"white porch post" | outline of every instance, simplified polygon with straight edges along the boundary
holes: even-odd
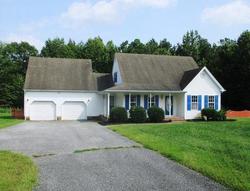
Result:
[[[169,93],[169,101],[168,99],[169,103],[169,118],[171,115],[171,108],[172,110],[171,106],[172,108],[171,103],[172,105],[171,100],[171,93]]]
[[[108,93],[107,96],[108,97],[107,104],[107,117],[109,117],[110,113],[110,93]]]
[[[131,93],[129,93],[129,111],[131,108],[131,102],[130,104],[131,100]]]

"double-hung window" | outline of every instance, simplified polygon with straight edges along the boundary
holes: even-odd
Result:
[[[191,99],[191,109],[194,110],[198,110],[198,96],[192,96]]]
[[[150,95],[148,98],[148,108],[155,106],[156,106],[156,100],[155,96],[151,96],[151,101],[150,99]]]
[[[137,105],[137,96],[135,95],[131,95],[130,98],[130,108],[138,106]]]
[[[208,96],[208,107],[212,109],[215,109],[215,96]]]

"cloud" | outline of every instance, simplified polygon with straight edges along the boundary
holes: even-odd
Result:
[[[159,8],[163,9],[177,1],[175,0],[102,0],[94,3],[90,1],[86,1],[76,2],[72,3],[68,8],[66,12],[62,13],[61,18],[61,22],[68,26],[80,27],[86,24],[95,22],[96,23],[114,23],[120,21],[130,10],[137,9],[145,7],[150,7],[159,9]]]
[[[246,24],[250,24],[250,4],[242,0],[233,0],[232,2],[216,7],[211,8],[207,8],[203,10],[201,18],[203,22],[209,22],[215,24],[227,26],[239,25]]]
[[[42,50],[41,49],[43,45],[43,42],[34,36],[30,34],[29,35],[25,34],[18,34],[13,33],[9,34],[5,39],[5,42],[19,42],[17,43],[23,42],[27,42],[32,45],[36,47],[38,50]]]

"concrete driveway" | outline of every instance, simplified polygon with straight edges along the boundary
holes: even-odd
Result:
[[[39,167],[40,175],[39,186],[34,190],[43,191],[57,190],[64,191],[99,191],[136,190],[140,191],[149,190],[172,190],[170,191],[179,190],[195,190],[199,191],[206,190],[226,190],[224,187],[207,178],[168,159],[163,157],[155,152],[142,148],[137,144],[115,133],[108,129],[93,122],[68,122],[27,122],[5,129],[0,130],[0,150],[6,149],[26,154],[32,157]],[[74,151],[82,151],[77,153]]]

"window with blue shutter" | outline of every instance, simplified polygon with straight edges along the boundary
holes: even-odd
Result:
[[[206,96],[208,95],[204,96],[204,108],[208,108],[209,107],[208,104],[208,96]]]
[[[218,96],[216,94],[215,99],[215,104],[214,102],[215,106],[215,110],[218,110],[218,103],[219,105],[218,100]]]
[[[159,96],[157,94],[155,97],[156,107],[159,107]]]
[[[140,96],[141,95],[137,95],[137,106],[140,107],[140,98],[141,100]]]
[[[129,110],[129,95],[125,95],[125,106],[126,110]]]
[[[148,95],[144,95],[144,109],[147,110],[148,108]]]
[[[114,72],[114,83],[117,83],[117,72]]]
[[[200,111],[202,107],[202,96],[200,94],[198,97],[198,110]]]
[[[191,111],[191,95],[188,95],[187,98],[187,110],[190,111]]]

